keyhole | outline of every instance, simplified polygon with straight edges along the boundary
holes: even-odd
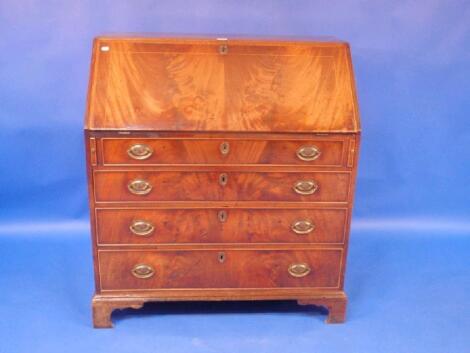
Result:
[[[223,173],[219,175],[219,184],[223,186],[225,186],[227,184],[228,180],[228,175],[225,173]]]
[[[227,155],[228,154],[230,150],[230,146],[228,142],[225,142],[221,143],[220,147],[220,151],[223,156]]]
[[[223,55],[227,54],[228,52],[228,46],[224,44],[222,45],[220,45],[219,48],[219,53]]]
[[[220,222],[225,222],[227,219],[227,212],[224,210],[218,212],[218,218]]]
[[[224,252],[219,252],[218,255],[218,259],[220,263],[223,263],[225,260],[226,256]]]

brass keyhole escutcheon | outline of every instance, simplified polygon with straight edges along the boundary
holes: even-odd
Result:
[[[219,183],[221,186],[225,186],[227,184],[228,180],[228,175],[225,173],[221,173],[219,176]]]
[[[224,156],[228,155],[228,154],[230,150],[230,144],[228,142],[224,142],[220,144],[219,149],[222,155]]]
[[[224,263],[226,258],[226,256],[224,252],[219,252],[218,255],[218,260],[220,263]]]
[[[228,52],[228,46],[225,44],[223,44],[219,46],[219,53],[223,55],[227,54]]]
[[[225,223],[228,217],[227,211],[223,210],[222,210],[218,212],[218,217],[219,221],[223,223],[224,221]]]

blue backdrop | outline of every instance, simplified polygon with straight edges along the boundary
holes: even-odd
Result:
[[[294,309],[286,309],[292,316],[282,316],[283,310],[247,306],[244,311],[255,311],[262,318],[243,316],[239,327],[234,321],[236,311],[229,306],[215,309],[201,308],[192,313],[189,331],[178,329],[179,344],[172,344],[172,332],[164,329],[160,339],[155,328],[144,339],[153,349],[158,340],[169,343],[166,349],[202,351],[214,349],[228,351],[238,341],[240,349],[289,351],[290,336],[280,337],[283,319],[290,325],[311,325],[309,340],[298,343],[306,349],[316,347],[323,351],[352,349],[348,342],[364,338],[361,351],[397,351],[434,337],[422,350],[441,352],[468,352],[469,302],[461,292],[470,290],[468,251],[470,247],[470,7],[470,1],[306,1],[213,0],[197,1],[76,1],[0,0],[0,270],[1,288],[11,288],[12,305],[0,300],[8,316],[29,315],[35,310],[23,308],[34,302],[51,309],[36,317],[13,322],[24,330],[24,324],[43,345],[36,346],[11,328],[0,331],[0,352],[12,353],[18,338],[26,349],[32,347],[52,352],[61,348],[45,341],[59,331],[58,321],[69,329],[62,340],[73,341],[76,331],[83,335],[77,347],[103,347],[117,336],[90,330],[88,300],[92,291],[91,264],[87,225],[88,210],[82,130],[92,38],[101,33],[126,32],[210,33],[273,35],[332,35],[350,42],[358,89],[363,133],[347,287],[351,294],[350,322],[341,328],[323,328],[319,317],[303,317]],[[195,309],[175,307],[169,323],[180,326],[187,318],[182,314]],[[259,326],[274,325],[267,337],[249,341],[250,334]],[[113,348],[131,352],[133,335],[129,334]],[[198,313],[209,311],[201,320],[220,329],[202,334]],[[141,327],[137,319],[119,322],[135,335]],[[403,314],[414,315],[416,321],[405,321],[395,306],[398,302],[406,305]],[[140,320],[151,320],[153,327],[165,327],[167,322],[150,315]],[[336,343],[315,345],[325,332]],[[75,275],[71,289],[70,277],[62,273],[64,262]],[[221,329],[219,319],[229,324],[230,333]],[[34,279],[28,268],[33,265],[39,269]],[[68,251],[65,259],[56,253],[64,249]],[[421,328],[420,335],[412,336],[417,327]],[[443,320],[426,325],[424,320]],[[273,324],[279,311],[280,323]],[[375,304],[378,311],[367,313]],[[221,344],[230,339],[232,346]],[[443,300],[451,307],[442,308]],[[255,336],[264,337],[261,330]]]

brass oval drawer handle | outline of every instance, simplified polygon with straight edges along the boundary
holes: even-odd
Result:
[[[307,234],[311,232],[315,229],[315,226],[311,221],[307,220],[299,220],[292,223],[291,227],[292,231],[296,233],[297,234]]]
[[[144,279],[152,277],[155,273],[154,269],[150,266],[145,264],[137,264],[132,268],[131,272],[133,276],[140,279]]]
[[[296,153],[298,158],[304,161],[312,161],[318,159],[321,154],[321,152],[317,146],[311,145],[309,146],[303,146],[298,149]]]
[[[155,228],[154,227],[151,223],[143,220],[136,220],[132,222],[132,223],[129,227],[132,233],[138,236],[148,236],[152,234]]]
[[[299,278],[307,276],[311,271],[311,268],[305,263],[294,263],[296,264],[291,264],[288,269],[289,274],[294,277]]]
[[[135,144],[130,147],[127,151],[128,155],[132,158],[138,160],[144,160],[149,158],[153,153],[153,152],[152,148],[147,145],[143,144]]]
[[[151,184],[145,180],[137,179],[128,183],[128,189],[132,194],[139,195],[145,195],[151,192],[152,188]]]
[[[311,180],[303,180],[296,182],[293,187],[293,189],[297,194],[304,195],[310,195],[316,192],[318,188],[318,184],[315,181]]]

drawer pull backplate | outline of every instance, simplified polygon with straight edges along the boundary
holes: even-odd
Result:
[[[155,228],[154,227],[151,223],[143,220],[136,220],[134,221],[133,221],[129,228],[133,234],[140,236],[148,236],[152,234]]]
[[[145,180],[137,179],[128,183],[128,189],[132,194],[139,195],[145,195],[151,192],[152,188],[151,184]]]
[[[128,155],[132,158],[138,160],[143,160],[147,159],[153,154],[153,150],[148,145],[142,144],[135,144],[130,147],[127,151]]]
[[[311,180],[303,180],[296,182],[293,187],[293,189],[297,194],[304,195],[310,195],[316,192],[318,188],[318,184],[315,181]]]
[[[294,263],[296,264],[291,264],[288,269],[289,274],[294,277],[299,278],[307,276],[311,271],[310,267],[305,263]]]
[[[133,276],[140,279],[144,279],[152,277],[155,273],[154,269],[150,266],[145,264],[137,264],[132,268],[131,272]]]
[[[306,234],[310,233],[314,230],[315,226],[310,220],[299,220],[292,223],[291,227],[292,231],[296,233],[297,234]]]
[[[309,146],[303,146],[297,150],[297,156],[300,160],[307,161],[312,161],[318,159],[321,154],[319,148],[313,145]]]

